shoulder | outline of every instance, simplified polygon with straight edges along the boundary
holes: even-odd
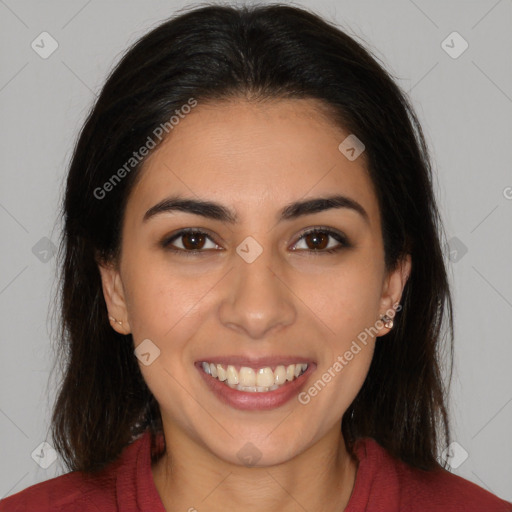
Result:
[[[416,503],[421,503],[426,510],[441,510],[453,512],[512,512],[512,504],[505,501],[481,487],[470,481],[443,469],[427,471],[411,467],[402,462],[398,467],[399,479],[401,483],[401,498],[405,505],[411,507]]]
[[[130,471],[130,466],[140,447],[141,442],[137,439],[125,448],[119,457],[97,473],[91,474],[78,471],[74,471],[33,485],[0,501],[0,512],[87,512],[92,511],[113,512],[118,510],[117,501],[117,492],[119,484],[119,475],[126,471]],[[122,488],[126,492],[130,489]]]
[[[113,486],[108,478],[94,478],[80,472],[71,472],[33,485],[0,501],[0,512],[28,512],[37,510],[39,512],[62,512],[67,511],[71,512],[86,511],[91,509],[92,503],[98,500],[106,505],[105,512],[116,509],[108,508],[109,504],[115,504],[115,496]]]
[[[116,509],[111,507],[115,505],[115,480],[110,472],[95,477],[75,471],[33,485],[0,501],[0,512],[28,512],[37,510],[39,512],[74,512],[92,510],[93,503],[99,501],[105,505],[105,512]]]
[[[368,489],[371,494],[380,495],[378,503],[382,503],[382,495],[390,496],[388,502],[393,504],[395,510],[406,510],[410,512],[436,511],[451,512],[512,512],[512,503],[503,500],[479,486],[442,468],[430,471],[421,470],[393,457],[373,439],[369,438],[359,439],[356,452],[363,466],[366,478],[372,479],[372,484]]]

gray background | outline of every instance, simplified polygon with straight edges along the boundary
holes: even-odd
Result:
[[[512,340],[510,322],[512,315],[512,171],[512,0],[448,1],[404,0],[307,1],[298,2],[341,24],[350,34],[362,37],[410,95],[425,130],[435,164],[437,192],[450,244],[447,255],[455,302],[455,364],[451,404],[453,435],[458,444],[451,453],[453,471],[506,499],[512,500],[512,371]],[[0,375],[0,498],[64,472],[59,458],[46,469],[36,463],[38,453],[51,462],[52,448],[42,444],[48,437],[50,411],[56,384],[48,379],[53,365],[52,338],[55,326],[49,311],[56,289],[55,262],[51,243],[57,244],[60,227],[57,208],[62,195],[62,184],[77,133],[109,70],[130,44],[188,2],[166,1],[48,1],[0,0],[0,53],[1,162],[0,223],[2,254],[0,269],[0,309],[2,317]],[[30,46],[44,30],[50,33],[60,46],[45,60]],[[455,30],[470,44],[466,51],[454,59],[445,50],[459,52],[462,40],[450,38],[441,44]]]

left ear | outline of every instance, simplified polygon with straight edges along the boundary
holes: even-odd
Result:
[[[394,305],[398,304],[400,302],[404,288],[410,275],[412,263],[410,254],[406,254],[397,264],[396,268],[387,274],[384,280],[382,294],[380,304],[380,316],[395,311]],[[388,333],[391,329],[383,327],[377,336],[381,336]]]
[[[101,277],[103,293],[111,325],[114,330],[121,334],[129,334],[131,329],[128,317],[128,312],[125,294],[121,277],[117,266],[112,263],[103,263],[97,263]]]

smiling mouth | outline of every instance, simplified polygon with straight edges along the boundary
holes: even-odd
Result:
[[[253,392],[266,392],[276,390],[299,377],[309,368],[309,363],[298,363],[286,365],[267,366],[258,368],[253,368],[246,366],[214,363],[206,361],[203,361],[198,364],[204,372],[229,387],[240,391]]]

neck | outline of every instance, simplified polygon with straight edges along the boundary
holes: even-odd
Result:
[[[172,429],[165,429],[166,452],[152,467],[155,484],[167,512],[203,510],[218,512],[242,507],[245,512],[261,511],[270,512],[289,512],[298,510],[343,512],[348,502],[354,485],[358,462],[349,455],[340,429],[336,427],[316,443],[292,459],[280,464],[264,467],[249,467],[232,464],[221,459],[194,442],[180,431]]]

